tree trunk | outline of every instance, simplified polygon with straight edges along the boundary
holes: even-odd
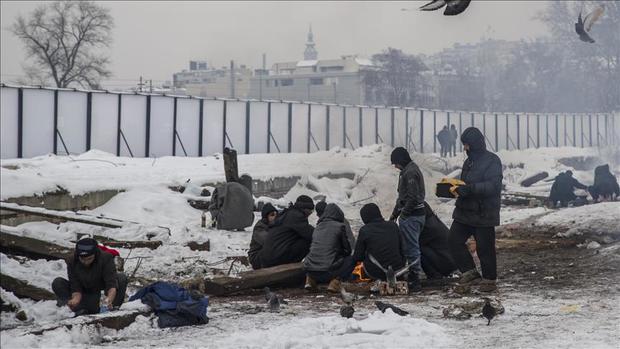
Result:
[[[32,299],[36,301],[47,300],[56,300],[56,296],[51,292],[47,290],[31,285],[26,282],[12,277],[5,274],[0,273],[0,287],[6,290],[14,293],[16,297],[23,298],[28,298]]]
[[[219,277],[205,280],[205,293],[218,296],[238,292],[255,288],[260,288],[268,286],[302,285],[305,274],[302,267],[302,263],[293,263],[241,273],[236,277]]]

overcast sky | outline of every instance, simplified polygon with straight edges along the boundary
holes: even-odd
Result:
[[[510,40],[529,39],[547,34],[544,25],[532,17],[547,5],[542,1],[486,1],[473,1],[466,12],[456,17],[445,17],[439,12],[401,11],[402,8],[414,9],[425,3],[417,1],[383,2],[359,1],[317,1],[313,2],[247,1],[208,2],[122,1],[99,2],[103,6],[110,8],[115,21],[111,51],[113,83],[131,85],[142,75],[145,79],[172,80],[173,73],[187,68],[189,59],[205,59],[214,66],[228,65],[231,58],[238,63],[256,67],[261,65],[261,54],[266,52],[268,66],[275,62],[302,60],[308,25],[312,24],[319,59],[337,58],[345,54],[357,54],[369,56],[391,46],[415,54],[436,52],[457,42],[475,42],[484,37]],[[2,82],[23,74],[21,66],[25,58],[22,45],[7,29],[19,14],[27,14],[42,2],[1,1],[1,64]]]

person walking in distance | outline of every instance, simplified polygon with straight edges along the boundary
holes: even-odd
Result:
[[[451,156],[456,156],[456,145],[458,137],[458,132],[454,124],[452,124],[450,128],[450,146],[447,152],[451,154]]]

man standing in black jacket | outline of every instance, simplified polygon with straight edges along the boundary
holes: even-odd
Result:
[[[262,268],[270,267],[283,264],[299,262],[308,254],[311,243],[314,228],[308,222],[308,218],[314,209],[314,204],[311,198],[305,195],[302,195],[297,198],[295,204],[284,210],[276,219],[270,228],[262,249],[259,254],[260,263]]]
[[[450,190],[457,198],[453,216],[454,220],[450,229],[450,247],[455,263],[463,274],[458,283],[464,284],[480,282],[480,291],[489,292],[496,290],[496,283],[497,273],[496,269],[495,228],[500,222],[499,216],[501,199],[502,176],[502,164],[498,156],[486,150],[484,137],[478,128],[468,127],[460,137],[468,157],[463,164],[461,178],[466,184],[461,186],[454,186]],[[482,280],[475,266],[473,259],[466,246],[466,242],[472,234],[476,241],[477,253],[480,260],[482,272]]]
[[[95,240],[91,238],[86,238],[76,242],[75,254],[73,259],[67,262],[68,280],[60,277],[55,279],[52,284],[52,289],[57,297],[57,306],[68,305],[70,309],[78,315],[99,313],[100,307],[101,291],[105,290],[106,300],[106,305],[109,309],[120,306],[124,300],[127,284],[127,277],[122,273],[117,273],[113,255],[99,249]]]
[[[419,241],[421,233],[425,223],[425,210],[424,205],[425,197],[424,178],[419,168],[411,159],[407,150],[402,147],[396,147],[391,154],[391,162],[400,172],[398,187],[398,198],[392,214],[389,220],[394,221],[399,217],[399,227],[402,234],[405,247],[405,255],[408,261],[412,266],[408,277],[409,289],[412,292],[421,292],[421,286],[418,274],[422,271],[421,266],[421,255]]]

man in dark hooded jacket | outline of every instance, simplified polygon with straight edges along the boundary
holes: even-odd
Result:
[[[363,262],[365,273],[372,279],[386,280],[386,275],[384,270],[391,266],[395,271],[404,267],[406,263],[403,240],[402,236],[397,225],[391,221],[385,221],[378,206],[372,202],[363,206],[360,211],[360,215],[365,225],[360,229],[354,251],[353,258],[353,262]],[[380,265],[375,264],[376,260]],[[374,262],[370,257],[374,257]]]
[[[577,198],[574,192],[574,188],[583,189],[587,189],[587,186],[583,185],[576,179],[572,175],[574,174],[569,170],[564,173],[560,173],[556,178],[551,188],[549,200],[554,208],[559,200],[562,207],[566,207],[569,202],[573,201]]]
[[[451,139],[450,131],[449,131],[447,126],[444,126],[441,131],[437,134],[437,139],[440,144],[440,151],[441,157],[446,157],[450,147]]]
[[[124,300],[127,284],[127,277],[122,273],[117,273],[113,255],[99,249],[97,241],[91,238],[84,238],[77,242],[73,259],[67,262],[68,280],[59,277],[52,281],[52,289],[57,297],[57,306],[68,305],[70,309],[78,315],[100,313],[101,290],[105,291],[106,299],[106,306],[110,309],[120,306]]]
[[[391,154],[391,162],[400,172],[398,187],[398,198],[390,220],[393,221],[399,218],[399,227],[402,234],[405,247],[405,255],[408,261],[412,265],[408,278],[410,292],[417,292],[421,291],[421,287],[418,274],[422,271],[420,261],[421,254],[420,251],[419,239],[425,222],[425,212],[424,205],[425,197],[424,178],[419,168],[411,159],[407,150],[402,147],[396,147]]]
[[[450,190],[457,198],[453,215],[454,220],[450,229],[450,245],[453,258],[463,275],[459,282],[464,284],[480,280],[480,275],[476,269],[473,259],[466,246],[466,242],[472,234],[476,240],[477,253],[481,263],[482,275],[480,290],[488,292],[496,289],[496,277],[495,226],[499,225],[500,221],[499,217],[501,198],[501,191],[503,174],[501,161],[498,156],[486,150],[484,137],[478,128],[469,127],[461,134],[461,141],[468,156],[462,167],[461,179],[467,184],[453,187]]]
[[[307,274],[306,285],[313,289],[315,282],[324,283],[329,282],[328,291],[333,292],[340,292],[340,282],[346,280],[350,277],[354,266],[351,255],[353,247],[350,244],[344,221],[344,212],[335,204],[331,203],[326,205],[324,212],[321,216],[313,232],[312,241],[308,255],[304,258],[303,265]]]
[[[614,200],[620,196],[620,188],[617,180],[615,176],[610,172],[608,163],[607,165],[602,165],[595,168],[594,184],[588,188],[589,191],[594,201],[597,202],[600,197],[605,199]]]
[[[314,229],[308,222],[308,218],[314,209],[314,204],[311,198],[305,195],[301,195],[296,200],[295,204],[284,210],[276,219],[268,231],[267,237],[259,256],[262,268],[270,267],[283,264],[299,262],[308,254],[312,238],[312,234]]]
[[[253,232],[248,253],[248,259],[253,269],[260,269],[261,265],[259,257],[259,253],[267,237],[268,229],[273,223],[277,215],[277,210],[271,203],[267,203],[262,207],[261,214],[261,219],[254,225]]]

